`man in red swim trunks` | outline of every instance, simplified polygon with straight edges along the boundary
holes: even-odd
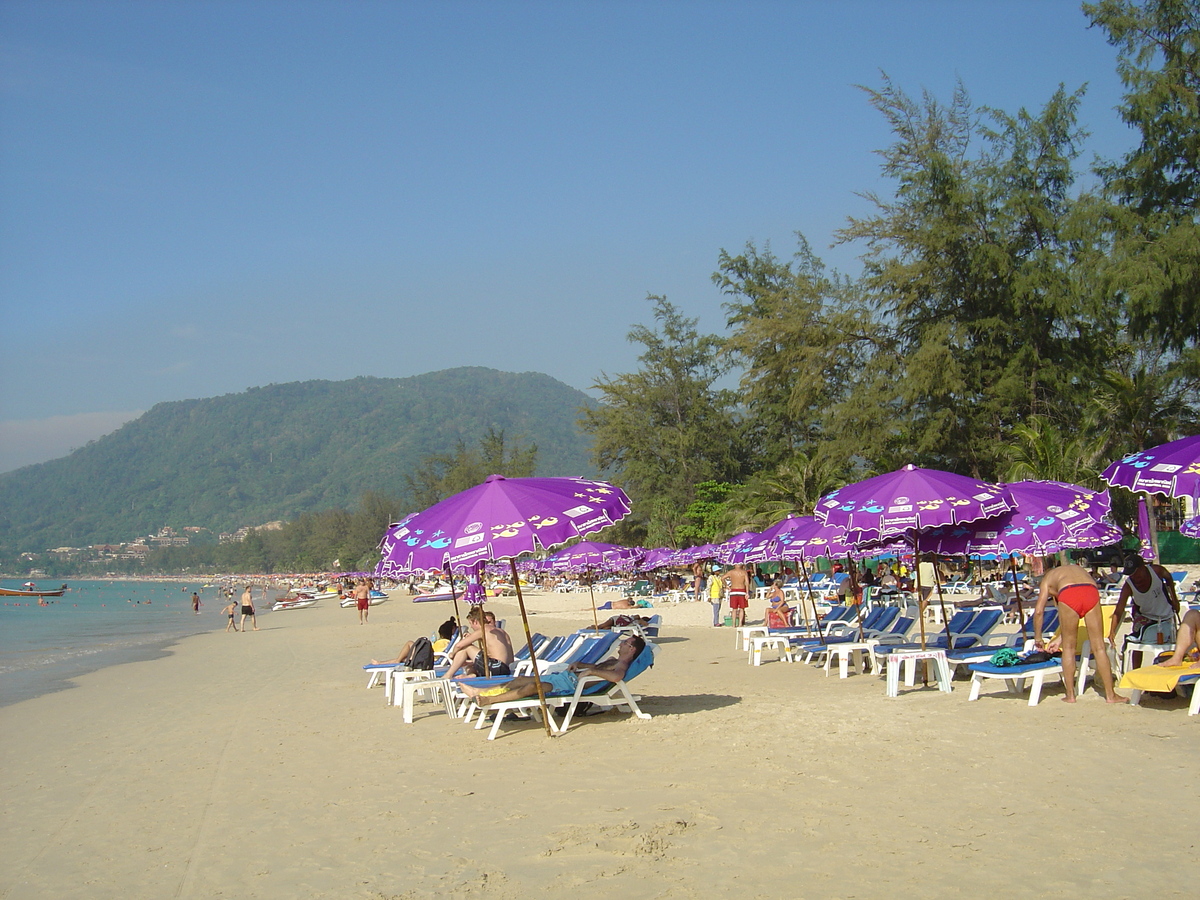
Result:
[[[1108,703],[1126,703],[1129,699],[1117,695],[1103,631],[1103,623],[1098,586],[1086,568],[1076,565],[1065,565],[1049,570],[1042,578],[1033,617],[1034,640],[1037,648],[1052,651],[1061,648],[1064,686],[1066,695],[1063,699],[1070,704],[1076,702],[1075,685],[1077,638],[1079,620],[1083,620],[1106,698]],[[1042,640],[1042,628],[1045,606],[1052,597],[1057,602],[1060,624],[1056,637],[1047,645]]]
[[[726,577],[728,588],[729,605],[732,615],[732,626],[737,627],[745,626],[746,612],[748,606],[749,578],[744,565],[738,563]]]

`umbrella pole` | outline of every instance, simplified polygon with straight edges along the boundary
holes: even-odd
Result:
[[[855,604],[858,624],[858,641],[863,642],[863,627],[862,606],[861,597],[858,592],[857,572],[855,564],[851,556],[847,555],[848,571],[848,576],[850,583],[849,595]]]
[[[594,593],[593,580],[590,566],[586,571],[586,573],[588,578],[589,590],[593,615],[595,630],[599,632],[597,610],[595,602]]]
[[[923,596],[921,588],[922,588],[920,577],[920,550],[915,535],[913,541],[914,552],[915,584],[918,603],[918,616],[920,628],[921,640],[921,651],[927,650],[926,642],[927,640],[924,619],[924,615],[926,607],[926,602]]]
[[[455,612],[456,627],[461,628],[463,625],[457,601],[457,596],[453,580],[453,572],[451,572],[449,580],[450,582],[450,590]]]
[[[527,615],[520,586],[520,582],[514,559],[510,558],[510,563],[512,575],[524,628],[532,666],[544,726],[547,736],[552,736],[549,714],[546,704],[545,691],[541,680],[534,649]]]
[[[800,615],[806,631],[811,631],[805,605],[806,601],[811,601],[811,586],[809,583],[809,590],[806,595],[799,598]],[[784,559],[781,557],[779,561],[779,565],[781,574],[784,568]],[[808,581],[807,572],[805,572],[805,580]]]
[[[815,601],[812,601],[813,593],[808,571],[806,567],[803,555],[799,559],[807,588],[807,593],[809,601],[814,603],[814,624],[816,628],[818,639],[822,646],[825,644],[823,632],[820,621],[816,614]]]
[[[1010,565],[1013,577],[1014,592],[1015,600],[1019,616],[1020,625],[1023,638],[1027,638],[1026,620],[1024,614],[1022,600],[1020,593],[1015,560],[1015,556],[1010,554]]]
[[[945,604],[940,578],[935,578],[935,581],[939,604],[943,618],[946,624],[947,642],[947,650],[954,650],[953,635],[950,628],[950,618],[947,614]],[[934,558],[934,571],[936,576],[937,571],[936,560],[936,555]]]

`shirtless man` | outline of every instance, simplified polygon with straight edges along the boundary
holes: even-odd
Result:
[[[478,607],[467,617],[472,629],[450,649],[451,661],[449,669],[441,678],[452,679],[467,662],[472,663],[472,674],[477,677],[510,675],[514,656],[512,644],[506,632],[497,626],[494,614],[486,613],[482,629],[479,624]],[[484,655],[481,651],[481,645],[486,646],[487,668],[484,667]]]
[[[732,626],[737,627],[745,626],[746,611],[748,607],[749,585],[749,577],[743,564],[737,564],[727,575],[725,580],[728,587],[729,606],[733,617]]]
[[[650,624],[650,617],[638,616],[618,615],[610,618],[594,626],[588,626],[578,629],[581,631],[604,631],[627,627],[636,624],[640,626],[646,626]]]
[[[356,602],[360,624],[367,624],[370,604],[370,586],[368,580],[364,579],[357,582],[353,591],[353,595]]]
[[[629,667],[645,648],[645,640],[639,636],[631,635],[619,643],[617,656],[595,665],[571,663],[565,672],[545,673],[540,678],[544,692],[564,696],[574,694],[579,676],[592,675],[614,683],[623,679]],[[520,676],[501,685],[485,688],[462,684],[461,689],[481,706],[527,698],[537,694],[539,679],[532,676]]]
[[[1128,703],[1128,698],[1117,695],[1104,636],[1099,589],[1086,568],[1072,564],[1050,569],[1042,578],[1033,616],[1034,641],[1037,648],[1053,652],[1061,647],[1062,654],[1062,671],[1065,693],[1064,702],[1076,703],[1075,680],[1078,625],[1080,620],[1084,622],[1107,702],[1111,704]],[[1056,600],[1060,621],[1058,633],[1048,646],[1042,640],[1042,628],[1045,606],[1050,599]]]
[[[252,598],[252,590],[250,585],[247,585],[242,595],[241,602],[241,632],[245,631],[246,618],[250,616],[254,631],[258,630],[256,622],[256,613]]]
[[[1176,648],[1171,657],[1156,664],[1162,667],[1180,666],[1187,662],[1189,654],[1194,648],[1200,655],[1200,610],[1193,609],[1185,613],[1179,627]],[[1200,670],[1200,661],[1196,661],[1187,671]]]

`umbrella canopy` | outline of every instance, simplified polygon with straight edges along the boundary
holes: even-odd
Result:
[[[801,517],[796,514],[791,514],[758,534],[757,540],[748,546],[742,553],[742,558],[738,561],[746,563],[754,563],[771,561],[780,559],[778,539],[781,535],[785,534],[800,524]]]
[[[825,523],[844,528],[857,543],[871,533],[874,539],[883,539],[942,526],[993,517],[1016,507],[1005,486],[938,470],[924,469],[909,465],[897,471],[845,486],[822,497],[816,504],[815,515]]]
[[[1195,539],[1200,539],[1200,517],[1195,517],[1184,522],[1179,529],[1180,533],[1187,537]]]
[[[1074,548],[1105,546],[1119,541],[1124,534],[1106,519],[1112,505],[1107,491],[1095,491],[1068,483],[1049,481],[1022,481],[1007,484],[1008,491],[1017,505],[1016,509],[991,519],[976,521],[966,525],[944,526],[919,535],[920,549],[942,555],[995,554],[1006,556],[1016,553],[1044,556]]]
[[[382,557],[377,573],[383,577],[448,566],[454,571],[469,571],[478,563],[502,559],[515,559],[522,554],[555,547],[574,537],[582,537],[620,521],[630,512],[630,503],[623,491],[609,484],[577,478],[513,478],[491,475],[480,485],[456,494],[388,529],[380,546]]]
[[[744,558],[746,553],[762,536],[757,532],[742,532],[717,545],[715,555],[718,562],[727,565],[743,564],[748,561]]]
[[[1126,488],[1131,491],[1165,495],[1172,497],[1200,497],[1200,435],[1194,435],[1129,455],[1111,464],[1100,475],[1110,486]]]
[[[546,571],[576,571],[599,570],[611,571],[630,568],[645,556],[645,551],[640,548],[629,547],[605,542],[584,541],[558,551],[540,563],[539,568]]]
[[[639,567],[646,571],[650,571],[670,565],[669,561],[677,551],[673,548],[665,547],[661,547],[648,550]]]

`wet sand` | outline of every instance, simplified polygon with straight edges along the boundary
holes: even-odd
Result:
[[[1052,686],[1037,709],[993,686],[978,702],[967,703],[967,682],[957,681],[952,695],[919,689],[888,700],[881,680],[856,674],[843,681],[807,665],[770,662],[751,668],[729,629],[712,629],[707,603],[666,609],[658,664],[635,682],[651,721],[614,713],[584,718],[565,736],[549,740],[535,723],[508,724],[496,742],[425,705],[411,726],[367,684],[360,665],[433,628],[450,612],[450,604],[413,604],[401,597],[372,609],[369,626],[334,604],[266,616],[255,634],[201,634],[181,641],[167,657],[112,667],[78,678],[74,687],[0,709],[0,897],[368,898],[511,897],[600,890],[618,897],[859,897],[904,894],[1117,897],[1194,895],[1195,830],[1187,824],[1200,752],[1200,717],[1187,718],[1185,699],[1146,697],[1143,708],[1109,708],[1092,688],[1074,707]],[[561,633],[590,622],[587,595],[530,594],[534,630]],[[517,642],[522,635],[514,603],[494,604]]]

